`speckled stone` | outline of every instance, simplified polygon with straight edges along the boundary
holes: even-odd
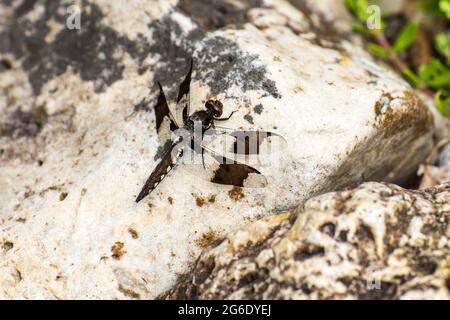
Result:
[[[212,299],[450,299],[450,185],[446,184],[422,191],[410,191],[391,184],[366,183],[352,190],[324,194],[309,200],[297,213],[271,216],[251,224],[228,236],[222,243],[203,253],[190,273],[165,298]]]

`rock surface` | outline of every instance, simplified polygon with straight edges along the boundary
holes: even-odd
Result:
[[[267,217],[251,224],[229,236],[220,244],[201,255],[191,274],[168,294],[167,298],[214,299],[450,299],[450,183],[423,191],[408,191],[394,185],[375,183],[365,183],[355,189],[327,194],[308,200],[302,210],[295,214],[285,214]]]
[[[206,245],[258,217],[297,206],[313,195],[365,180],[401,181],[413,172],[431,148],[432,116],[406,83],[393,73],[377,65],[339,30],[337,34],[323,33],[309,17],[283,0],[219,1],[194,0],[74,1],[81,9],[81,30],[66,28],[67,8],[73,1],[24,0],[0,2],[0,243],[0,298],[153,298],[170,288]],[[237,190],[196,179],[181,167],[171,172],[150,197],[137,205],[133,200],[159,159],[162,141],[156,136],[153,109],[157,93],[156,80],[161,81],[170,98],[174,98],[176,87],[184,75],[191,54],[196,61],[191,92],[192,105],[200,109],[205,98],[216,96],[223,101],[226,113],[239,110],[225,126],[233,128],[257,127],[279,132],[290,145],[284,154],[263,161],[261,169],[270,181],[266,189]]]

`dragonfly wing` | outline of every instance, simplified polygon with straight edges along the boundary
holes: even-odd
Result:
[[[236,186],[240,187],[257,188],[265,187],[267,184],[267,180],[261,172],[251,166],[239,162],[230,158],[225,157],[206,147],[202,147],[203,152],[196,152],[191,149],[185,151],[191,150],[190,155],[187,151],[183,160],[183,167],[185,168],[195,176],[207,181],[219,184]]]
[[[190,88],[191,78],[193,67],[193,60],[191,57],[190,66],[190,67],[186,76],[182,83],[180,85],[177,100],[177,110],[182,110],[183,116],[183,120],[186,121],[190,113]]]
[[[166,117],[168,119],[170,123],[170,128],[172,132],[180,127],[176,121],[169,108],[169,106],[162,87],[160,83],[158,81],[159,90],[160,90],[158,98],[157,103],[155,107],[156,127],[157,133],[160,133],[160,129],[163,122]]]
[[[262,155],[279,152],[286,148],[287,144],[286,140],[280,135],[272,132],[259,130],[234,130],[217,126],[213,129],[208,130],[205,134],[205,141],[204,143],[217,152],[224,154],[229,157],[236,158],[235,155],[240,156]]]

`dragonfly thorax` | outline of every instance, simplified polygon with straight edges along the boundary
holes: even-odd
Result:
[[[208,100],[205,104],[205,110],[197,111],[190,115],[188,119],[187,124],[188,129],[193,130],[194,128],[194,124],[198,121],[201,125],[203,130],[206,130],[210,128],[213,122],[216,118],[221,116],[223,112],[223,105],[220,101],[216,100]]]
[[[189,115],[188,123],[186,124],[189,130],[193,131],[195,123],[200,123],[202,127],[203,130],[206,130],[210,128],[214,120],[214,118],[212,114],[206,110],[200,110],[202,111],[198,111],[194,112],[190,117]]]

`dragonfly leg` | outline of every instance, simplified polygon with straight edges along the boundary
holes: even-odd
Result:
[[[225,118],[214,118],[215,121],[225,121],[229,120],[236,111],[236,110],[232,112],[231,112],[229,116]]]
[[[204,156],[205,150],[206,149],[202,148],[202,164],[204,169],[206,170],[205,162],[204,161]]]
[[[182,111],[183,122],[186,124],[188,120],[189,115],[188,114],[187,106],[185,106]]]

